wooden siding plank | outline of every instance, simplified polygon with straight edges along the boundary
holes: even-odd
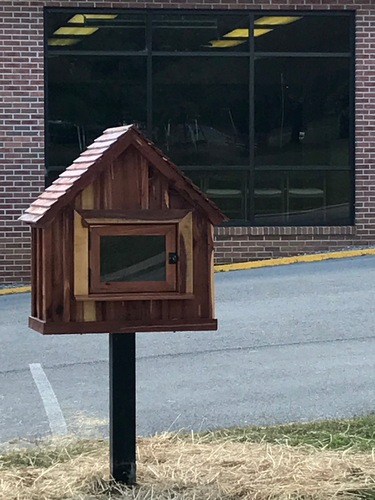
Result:
[[[62,321],[64,310],[64,280],[63,269],[64,265],[63,261],[64,233],[64,211],[55,218],[50,226],[52,231],[51,236],[52,236],[53,252],[52,254],[53,258],[52,281],[53,295],[51,315],[54,321]]]
[[[82,296],[78,295],[75,297],[77,301],[106,301],[104,302],[113,301],[117,302],[120,301],[151,301],[155,302],[163,300],[190,300],[194,298],[193,294],[178,293],[172,292],[138,292],[136,293],[109,293],[98,293],[87,295]]]
[[[84,304],[83,313],[83,318],[85,322],[94,321],[96,321],[96,306],[94,302],[88,301],[86,301],[82,304]]]
[[[102,209],[109,209],[113,208],[112,193],[112,184],[114,176],[113,175],[113,164],[111,164],[102,175],[101,199],[102,203]]]
[[[158,320],[162,319],[162,301],[163,297],[160,297],[161,300],[152,300],[150,301],[149,314],[150,321]]]
[[[214,271],[214,227],[207,220],[207,225],[208,251],[207,255],[208,259],[208,271],[210,274],[208,284],[208,297],[209,299],[208,308],[209,306],[208,315],[211,319],[215,317],[215,294]]]
[[[37,232],[37,288],[38,292],[37,303],[37,317],[44,320],[43,307],[43,299],[42,295],[43,285],[43,267],[42,269],[43,261],[43,229],[38,229]]]
[[[141,209],[149,209],[149,166],[148,162],[142,155],[138,154],[138,158],[139,178],[140,176],[139,185],[139,192]]]
[[[79,214],[74,210],[74,295],[88,295],[89,291],[89,277],[88,273],[89,267],[88,257],[89,247],[89,232],[87,228],[82,225],[82,220]]]
[[[81,208],[84,209],[93,209],[94,207],[94,188],[92,184],[88,186],[82,191],[81,196]]]
[[[73,264],[74,254],[73,256],[74,248],[74,235],[73,220],[74,214],[72,209],[69,208],[63,212],[63,238],[62,245],[63,285],[63,319],[66,323],[71,320],[72,304],[72,293],[71,286],[74,282],[74,275]]]
[[[94,197],[94,188],[93,184],[90,184],[82,191],[81,196],[81,209],[93,209],[95,204]],[[85,269],[86,288],[88,294],[89,288],[89,274],[90,270],[89,268],[90,264],[89,247],[89,239],[90,237],[88,229],[86,229],[86,237],[85,245],[86,253],[84,257],[84,261],[82,261],[82,265]],[[95,303],[86,300],[83,304],[83,321],[96,321],[96,308]]]
[[[179,261],[178,276],[180,287],[179,291],[182,293],[193,294],[193,224],[192,212],[189,212],[180,222],[178,226],[178,232],[179,236],[178,247]]]
[[[138,332],[196,331],[213,330],[217,330],[217,321],[210,319],[202,319],[187,321],[174,321],[156,320],[148,322],[141,320],[128,322],[122,319],[113,321],[93,322],[73,322],[67,323],[47,322],[33,317],[29,317],[29,327],[44,334],[54,334],[58,333],[63,334],[90,333],[103,333],[118,332],[124,333],[137,331]]]
[[[197,298],[198,314],[200,318],[210,318],[209,309],[209,305],[211,301],[209,294],[210,275],[209,274],[207,256],[209,252],[207,244],[207,236],[206,234],[208,221],[195,211],[194,231],[195,230],[193,247],[194,245],[194,293]]]
[[[31,243],[32,247],[31,256],[31,315],[34,317],[38,317],[37,308],[37,296],[39,292],[37,285],[37,233],[38,229],[31,228]]]
[[[162,175],[156,170],[150,166],[149,171],[149,209],[170,209],[169,190],[169,182],[167,178]]]
[[[52,261],[52,257],[54,253],[52,248],[54,244],[51,225],[48,227],[43,229],[42,248],[42,273],[43,277],[42,296],[42,318],[46,320],[50,319],[53,314],[53,297],[56,293],[55,289],[52,296],[53,285],[52,282],[53,278],[53,274],[56,267]]]
[[[90,224],[105,224],[132,223],[141,223],[147,222],[160,224],[163,223],[177,223],[187,215],[190,213],[190,210],[184,209],[177,209],[161,210],[153,209],[148,210],[144,209],[138,210],[95,210],[77,210],[86,222]]]

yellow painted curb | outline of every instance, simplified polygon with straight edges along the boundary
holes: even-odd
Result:
[[[331,259],[336,259],[361,256],[366,255],[375,255],[375,248],[367,248],[369,249],[351,250],[307,255],[303,255],[255,261],[219,265],[215,265],[214,268],[215,272],[223,272],[237,270],[242,270],[258,268],[271,266],[284,265],[301,262],[313,262]]]
[[[11,294],[19,293],[30,292],[31,290],[31,286],[23,286],[21,287],[16,287],[10,288],[0,289],[0,295],[4,295]]]

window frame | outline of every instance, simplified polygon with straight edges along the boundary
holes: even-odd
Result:
[[[89,261],[90,273],[90,279],[89,292],[93,294],[98,293],[125,293],[148,292],[175,292],[177,288],[177,263],[173,264],[169,263],[169,253],[177,253],[177,229],[176,224],[147,224],[139,223],[137,224],[93,225],[89,227],[90,249]],[[101,236],[165,236],[165,280],[155,281],[143,280],[145,281],[102,281],[101,276],[100,262],[101,258],[100,240]]]
[[[77,301],[118,301],[135,300],[194,299],[193,226],[193,214],[194,210],[182,209],[149,210],[145,209],[120,211],[116,210],[76,209],[74,213],[74,296]],[[166,281],[110,282],[108,286],[100,286],[100,268],[98,260],[100,256],[100,234],[110,235],[123,234],[166,235],[166,262],[169,258],[169,253],[177,253],[177,262],[172,264],[166,263]]]
[[[341,10],[328,11],[316,10],[310,11],[285,9],[281,10],[266,10],[262,9],[251,11],[240,9],[231,9],[227,11],[202,9],[198,12],[193,9],[129,9],[84,8],[80,9],[76,7],[61,8],[47,7],[45,11],[45,26],[47,16],[56,12],[63,12],[68,14],[91,12],[105,13],[109,11],[116,13],[144,14],[146,18],[146,46],[144,51],[127,51],[119,50],[113,53],[97,51],[93,52],[81,51],[58,50],[55,54],[80,56],[99,55],[108,56],[113,55],[121,57],[132,56],[145,59],[147,66],[146,83],[146,123],[148,135],[152,138],[153,126],[153,76],[151,72],[154,58],[173,57],[236,57],[248,59],[249,81],[249,134],[248,141],[249,151],[248,166],[226,166],[226,171],[246,170],[248,179],[246,187],[247,197],[245,219],[233,219],[221,224],[227,226],[251,226],[268,225],[257,223],[254,197],[255,189],[255,173],[258,169],[255,164],[255,157],[254,108],[254,73],[255,57],[265,55],[272,57],[318,57],[322,58],[337,57],[348,58],[350,66],[348,78],[349,88],[349,165],[347,169],[351,180],[347,197],[349,208],[344,222],[340,223],[333,221],[322,224],[311,221],[300,224],[287,224],[280,213],[279,221],[272,222],[272,226],[325,225],[352,225],[355,221],[355,96],[355,10]],[[248,16],[250,30],[254,30],[254,21],[259,15],[320,17],[346,16],[350,18],[349,42],[350,50],[346,52],[316,52],[302,51],[296,52],[260,51],[256,49],[254,37],[250,37],[248,51],[239,53],[234,51],[226,51],[220,55],[216,50],[212,53],[196,51],[154,51],[152,45],[152,20],[154,15],[184,15],[216,16],[237,15]],[[55,55],[48,52],[47,37],[47,32],[45,29],[45,67],[47,73],[49,56]],[[198,170],[201,166],[181,165],[182,170],[188,175]],[[47,146],[48,136],[48,103],[47,101],[45,118],[46,142],[46,155],[48,150]],[[208,170],[212,167],[215,172],[222,168],[216,165],[204,165],[201,170]],[[326,171],[327,175],[334,170],[327,165]],[[46,94],[48,97],[48,83],[46,77]]]

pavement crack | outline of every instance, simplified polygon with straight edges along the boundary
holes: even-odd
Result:
[[[340,338],[321,340],[309,340],[301,342],[274,343],[270,344],[263,344],[247,346],[238,346],[203,350],[199,351],[188,351],[172,353],[165,353],[150,355],[141,355],[137,356],[137,361],[141,361],[153,359],[178,358],[193,356],[199,356],[209,354],[228,352],[255,352],[268,349],[292,347],[300,346],[301,347],[311,345],[320,345],[337,343],[360,342],[368,340],[375,340],[375,336],[362,336],[364,337],[350,338]],[[107,364],[109,359],[102,359],[100,360],[84,361],[80,362],[64,363],[49,365],[42,363],[44,369],[48,370],[53,369],[68,368],[74,366],[94,365]],[[17,374],[30,371],[28,365],[24,368],[5,370],[0,370],[0,375]]]

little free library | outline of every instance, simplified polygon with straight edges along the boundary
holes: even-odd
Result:
[[[59,176],[26,210],[20,219],[32,226],[32,302],[29,326],[43,334],[64,333],[132,333],[136,331],[212,330],[218,328],[214,314],[213,253],[213,226],[227,220],[220,210],[167,158],[132,125],[108,129]]]

